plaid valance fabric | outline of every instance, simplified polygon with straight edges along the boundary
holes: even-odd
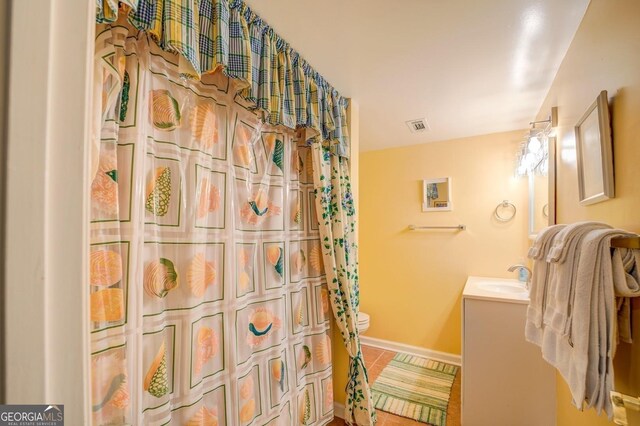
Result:
[[[126,11],[130,23],[136,28],[145,32],[163,49],[181,55],[181,71],[186,77],[199,78],[204,74],[221,71],[239,83],[240,95],[254,107],[264,112],[264,118],[267,123],[292,128],[306,128],[314,131],[310,136],[317,136],[332,146],[332,152],[342,157],[348,157],[349,149],[346,114],[347,101],[284,40],[241,0],[96,0],[97,9],[96,20],[100,23],[111,23],[117,21],[119,13]]]

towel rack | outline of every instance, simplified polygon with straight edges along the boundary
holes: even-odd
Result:
[[[616,248],[640,249],[640,236],[636,236],[634,237],[616,237],[611,240],[611,247]]]
[[[629,395],[614,391],[610,391],[610,397],[614,406],[628,408],[634,411],[640,411],[640,397],[637,397]]]
[[[515,217],[517,210],[516,206],[508,200],[502,200],[504,201],[497,205],[494,211],[494,215],[497,220],[501,222],[508,222]],[[502,208],[511,210],[509,214],[504,216],[498,211]]]
[[[410,225],[408,226],[409,230],[421,230],[440,229],[449,229],[462,230],[466,230],[466,225],[459,224],[461,225],[451,226],[422,226]]]

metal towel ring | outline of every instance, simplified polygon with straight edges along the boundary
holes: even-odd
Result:
[[[550,205],[546,204],[542,207],[542,213],[544,217],[548,218],[549,216],[549,206]]]
[[[516,214],[517,210],[515,205],[507,200],[504,200],[503,202],[498,205],[494,211],[494,214],[497,220],[501,222],[507,222],[511,220]],[[500,215],[499,210],[501,208],[508,208],[512,210],[512,213],[508,217]]]

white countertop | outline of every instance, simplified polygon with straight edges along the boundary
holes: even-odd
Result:
[[[514,279],[509,279],[489,277],[483,277],[469,276],[465,285],[463,292],[463,298],[473,299],[488,300],[510,303],[529,304],[529,294],[525,287],[524,283]]]

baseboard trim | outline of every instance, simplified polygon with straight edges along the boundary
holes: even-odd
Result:
[[[447,363],[461,366],[461,356],[459,355],[443,352],[405,344],[367,336],[360,336],[361,343],[365,345],[387,350],[398,352],[408,353],[412,355],[420,356]]]
[[[343,404],[338,402],[334,401],[334,417],[338,417],[339,418],[344,419],[344,412],[345,408]]]

